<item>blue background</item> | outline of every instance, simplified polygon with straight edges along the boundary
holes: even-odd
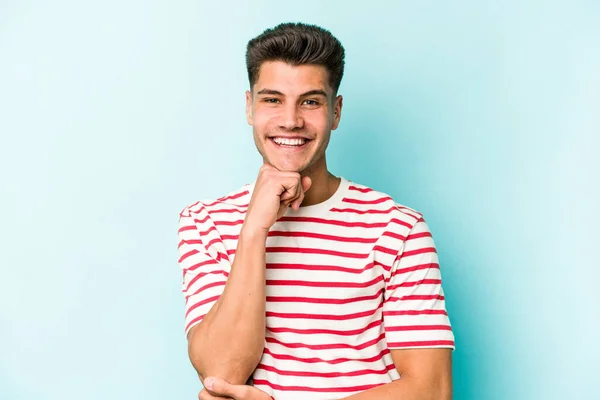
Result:
[[[244,91],[248,87],[244,59],[246,42],[266,28],[287,20],[317,23],[331,30],[347,49],[347,66],[340,92],[345,98],[341,126],[334,134],[327,154],[331,172],[388,193],[426,216],[439,249],[447,303],[457,342],[454,358],[455,399],[597,399],[599,318],[597,238],[599,225],[600,41],[600,5],[599,1],[530,2],[345,2],[120,1],[88,2],[0,1],[0,399],[193,399],[201,388],[187,358],[176,244],[177,212],[196,200],[220,196],[254,179],[261,163],[244,116]]]

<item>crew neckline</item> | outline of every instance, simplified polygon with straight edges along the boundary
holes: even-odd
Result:
[[[348,190],[350,181],[339,175],[340,182],[334,194],[327,199],[319,203],[307,206],[302,206],[296,211],[289,207],[284,216],[288,217],[311,216],[321,215],[326,213],[342,200],[345,196]],[[250,184],[249,190],[249,198],[253,197],[252,196],[256,181]]]

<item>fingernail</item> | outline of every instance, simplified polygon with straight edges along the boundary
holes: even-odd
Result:
[[[214,379],[209,377],[204,380],[204,385],[207,389],[212,390],[213,382],[214,384]]]

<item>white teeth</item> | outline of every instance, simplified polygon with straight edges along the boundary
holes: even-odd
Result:
[[[280,145],[296,146],[300,146],[304,144],[307,140],[302,138],[296,138],[292,139],[286,138],[276,137],[272,140],[276,143]]]

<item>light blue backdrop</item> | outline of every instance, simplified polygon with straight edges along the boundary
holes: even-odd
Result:
[[[342,125],[334,134],[328,155],[332,172],[391,194],[399,201],[424,213],[439,248],[449,311],[456,335],[454,369],[455,399],[597,399],[599,317],[597,253],[600,109],[600,3],[596,1],[522,2],[319,2],[97,1],[1,1],[0,16],[0,399],[18,400],[194,399],[200,387],[186,357],[176,240],[177,212],[194,200],[219,196],[253,180],[260,164],[244,115],[244,91],[247,87],[244,53],[247,40],[281,21],[303,21],[327,26],[347,47],[347,67],[341,91],[345,98]]]

